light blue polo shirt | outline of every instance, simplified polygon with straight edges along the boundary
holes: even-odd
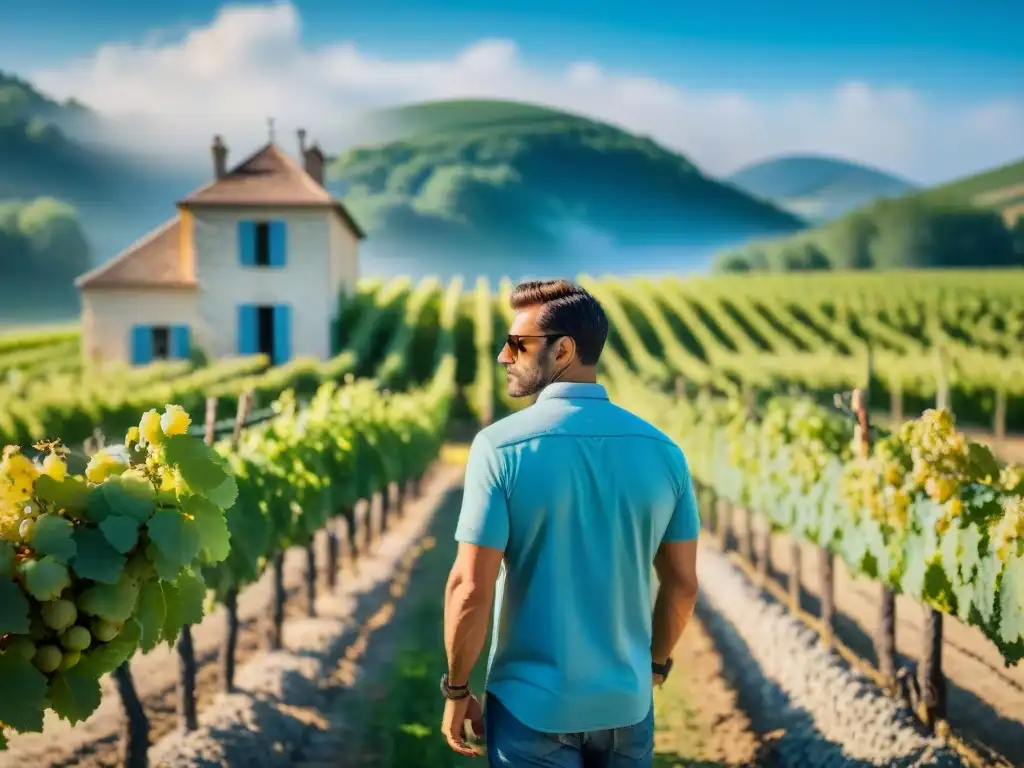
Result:
[[[474,438],[468,461],[463,502],[455,539],[505,551],[496,591],[494,625],[486,686],[518,720],[534,730],[555,733],[590,731],[636,724],[647,715],[651,704],[652,562],[660,543],[696,539],[700,523],[690,476],[682,450],[657,428],[610,402],[603,385],[556,382],[543,390],[534,404],[485,428]]]

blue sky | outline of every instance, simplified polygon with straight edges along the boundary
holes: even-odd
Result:
[[[995,2],[842,0],[769,2],[745,0],[717,3],[680,0],[613,2],[606,0],[505,0],[499,3],[462,0],[377,0],[371,3],[346,0],[300,0],[296,3],[305,22],[304,39],[312,45],[346,37],[373,51],[390,57],[417,56],[458,48],[484,36],[514,38],[525,55],[539,62],[561,63],[579,56],[599,59],[605,65],[634,70],[700,88],[768,88],[821,87],[851,76],[881,85],[905,85],[945,96],[1018,93],[1024,89],[1024,2]],[[170,37],[188,27],[208,23],[222,4],[213,0],[179,0],[171,4],[113,0],[36,0],[5,7],[0,32],[0,68],[27,71],[56,64],[112,41],[139,41],[158,28]]]
[[[884,164],[916,180],[933,181],[1024,153],[1024,140],[1016,141],[1009,129],[1024,107],[1024,2],[883,1],[793,0],[772,3],[745,0],[717,3],[689,1],[517,0],[484,3],[465,0],[296,0],[292,4],[301,22],[300,48],[305,52],[352,42],[362,56],[391,63],[447,60],[485,39],[514,42],[516,60],[533,73],[561,72],[580,62],[592,63],[623,82],[637,78],[688,94],[692,100],[740,98],[746,105],[729,113],[720,104],[713,115],[735,114],[738,120],[761,120],[777,138],[757,142],[758,153],[801,149],[785,141],[793,126],[779,115],[796,96],[834,136],[810,142],[809,151],[844,153],[864,162]],[[118,42],[141,48],[178,45],[189,31],[213,25],[225,6],[210,0],[181,0],[172,5],[104,0],[35,0],[4,8],[0,33],[0,68],[39,78],[58,95],[80,95],[101,109],[117,110],[122,103],[107,96],[121,83],[109,67],[104,81],[98,49]],[[681,108],[658,114],[652,107],[646,119],[629,125],[706,160],[717,171],[747,159],[741,149],[712,148],[699,129],[673,133],[658,123],[687,116]],[[854,101],[859,119],[872,110],[880,114],[863,124],[878,135],[859,140],[853,126],[842,127]],[[936,126],[948,117],[962,122],[948,133],[952,157],[928,159],[943,153]],[[881,113],[894,108],[890,92],[910,93],[915,104],[902,106],[902,123]],[[836,94],[852,82],[868,87],[871,98],[848,94],[840,110]],[[957,154],[955,149],[973,136],[991,146]],[[267,96],[268,105],[294,109],[294,102],[275,102]],[[917,149],[914,131],[929,131]],[[117,58],[120,67],[131,61],[123,52]],[[518,96],[497,86],[497,95]],[[619,108],[626,123],[630,109]],[[478,78],[473,87],[488,90]]]

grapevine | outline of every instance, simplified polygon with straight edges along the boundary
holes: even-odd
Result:
[[[224,511],[234,504],[237,488],[224,460],[198,439],[186,434],[191,420],[181,407],[168,404],[162,414],[150,409],[128,433],[123,445],[95,453],[82,477],[69,474],[66,462],[68,451],[58,440],[36,443],[43,460],[33,460],[17,446],[6,446],[0,465],[0,687],[19,695],[0,699],[0,722],[17,732],[41,732],[47,709],[73,724],[87,718],[100,704],[100,679],[140,650],[148,653],[160,643],[174,644],[182,624],[201,621],[205,590],[201,567],[226,557],[228,537]]]

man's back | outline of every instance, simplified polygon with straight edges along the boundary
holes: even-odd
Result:
[[[636,723],[649,712],[651,700],[651,582],[653,557],[662,542],[695,539],[699,520],[683,452],[659,430],[609,402],[601,385],[556,383],[542,391],[536,404],[485,429],[475,440],[467,473],[466,497],[456,536],[457,540],[504,550],[504,565],[499,580],[487,687],[519,721],[538,731],[566,733],[614,728]]]

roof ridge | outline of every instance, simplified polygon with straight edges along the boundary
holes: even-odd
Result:
[[[314,192],[325,192],[332,203],[335,199],[326,188],[323,184],[318,183],[308,172],[303,165],[298,162],[280,148],[276,143],[270,142],[268,146],[274,150],[291,169],[299,173],[302,181]],[[316,142],[308,149],[312,149]]]

